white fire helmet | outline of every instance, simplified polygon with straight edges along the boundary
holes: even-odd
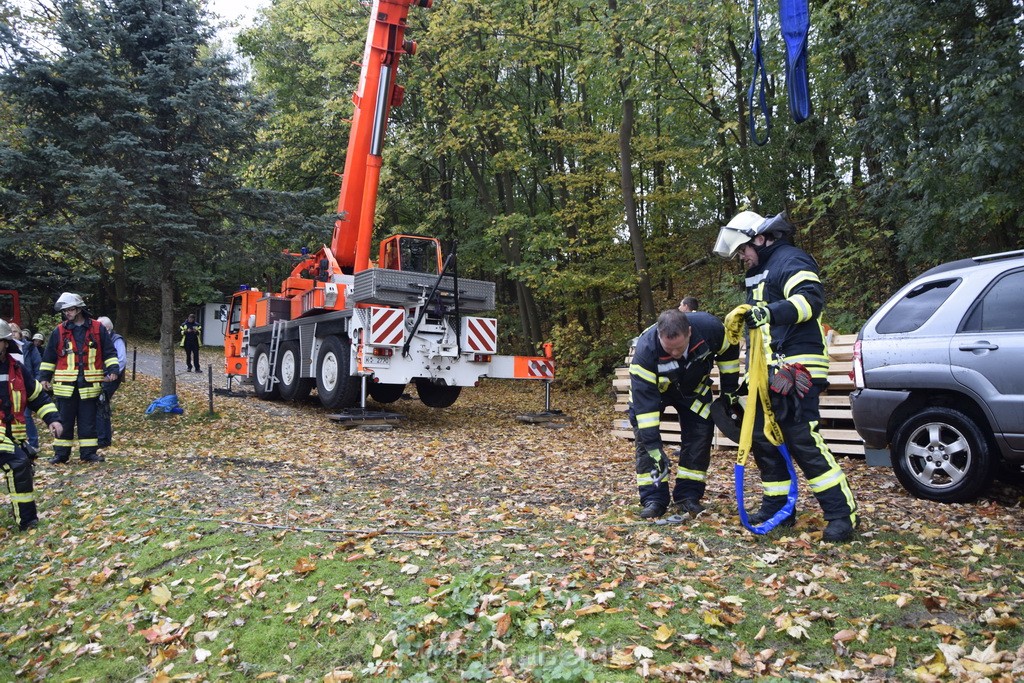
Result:
[[[721,227],[716,243],[713,250],[716,255],[726,259],[734,258],[740,247],[752,240],[757,233],[757,229],[765,223],[765,218],[756,212],[750,211],[744,211],[735,216],[726,226]]]
[[[68,292],[64,292],[58,298],[55,303],[54,308],[56,312],[61,312],[68,308],[76,307],[79,308],[85,308],[85,303],[81,296],[77,294]]]
[[[733,218],[728,225],[721,227],[713,252],[723,258],[730,259],[734,257],[742,246],[748,243],[758,235],[766,235],[776,240],[793,233],[795,229],[788,219],[785,213],[780,213],[767,219],[754,211],[744,211]]]
[[[6,321],[0,319],[0,340],[14,340],[14,332],[12,326]]]

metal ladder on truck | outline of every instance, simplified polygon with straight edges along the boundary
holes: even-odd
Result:
[[[278,375],[275,369],[282,331],[285,321],[278,319],[272,321],[272,328],[269,353],[270,376],[268,379],[268,389],[272,389],[278,381]]]

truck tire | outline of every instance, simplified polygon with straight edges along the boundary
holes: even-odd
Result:
[[[314,385],[314,379],[300,377],[301,365],[301,359],[299,345],[294,341],[281,342],[279,349],[277,367],[278,386],[281,398],[288,401],[299,401],[308,397]]]
[[[989,483],[994,469],[994,459],[984,434],[972,418],[957,410],[943,407],[928,407],[913,415],[898,428],[894,437],[891,453],[892,464],[897,478],[904,487],[916,497],[943,503],[959,503],[973,501]]]
[[[252,365],[252,381],[257,398],[264,400],[273,400],[278,398],[279,394],[278,384],[271,386],[271,379],[275,370],[271,366],[269,344],[262,343],[257,346]]]
[[[397,384],[369,383],[368,393],[373,400],[379,403],[387,404],[392,403],[400,399],[406,388],[406,384]]]
[[[349,340],[336,336],[329,336],[324,339],[317,361],[316,384],[320,401],[327,409],[343,409],[355,405],[359,399],[359,378],[349,375]]]
[[[429,407],[438,408],[445,408],[451,406],[458,398],[461,392],[461,387],[433,383],[429,379],[421,378],[416,378],[415,384],[421,402]]]

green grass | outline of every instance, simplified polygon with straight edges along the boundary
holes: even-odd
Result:
[[[645,524],[636,519],[629,444],[602,438],[611,417],[581,398],[577,421],[559,430],[523,426],[502,418],[527,394],[504,390],[472,398],[455,424],[409,404],[410,424],[386,434],[339,430],[314,409],[224,401],[212,417],[198,394],[183,393],[184,415],[149,421],[140,414],[158,389],[154,380],[129,383],[115,405],[116,445],[103,467],[39,465],[37,485],[43,524],[28,535],[0,529],[4,560],[0,568],[0,680],[163,681],[322,681],[334,672],[338,679],[413,681],[493,680],[562,682],[642,680],[794,680],[862,675],[872,680],[905,680],[918,668],[939,679],[954,677],[956,663],[939,657],[939,646],[963,648],[962,660],[992,645],[999,658],[969,660],[991,680],[1007,680],[1020,639],[1024,545],[1017,523],[1019,502],[1007,491],[973,506],[934,506],[910,499],[876,473],[849,462],[866,522],[859,539],[842,547],[819,543],[817,510],[803,510],[797,527],[757,538],[740,529],[723,473],[713,472],[708,511],[699,521],[670,528]]]

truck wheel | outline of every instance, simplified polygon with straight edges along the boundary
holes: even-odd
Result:
[[[261,343],[256,348],[252,371],[252,380],[257,398],[264,400],[273,400],[279,397],[279,390],[277,385],[271,386],[271,378],[275,370],[271,366],[269,344]]]
[[[280,343],[277,366],[278,385],[281,398],[290,401],[300,401],[309,396],[314,384],[313,378],[300,378],[301,360],[299,346],[296,341],[288,341]]]
[[[359,383],[357,378],[349,375],[349,342],[337,336],[331,336],[324,339],[317,362],[316,384],[319,398],[323,406],[330,409],[343,409],[355,405],[359,399]]]
[[[989,483],[994,467],[994,461],[985,436],[974,420],[960,411],[943,407],[931,407],[916,413],[900,426],[894,437],[891,454],[894,471],[901,484],[916,497],[944,503],[959,503],[973,501]]]
[[[396,384],[370,383],[368,391],[372,399],[379,403],[392,403],[398,400],[404,393],[406,386],[405,384]]]
[[[421,402],[429,407],[438,408],[443,408],[451,406],[458,398],[461,392],[461,387],[438,384],[436,384],[425,378],[416,378],[415,383]]]

